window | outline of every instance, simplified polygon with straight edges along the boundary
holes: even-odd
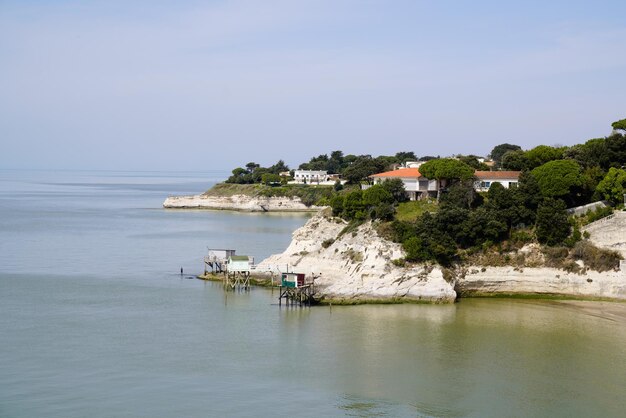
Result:
[[[483,188],[489,188],[491,184],[492,183],[488,181],[484,181],[480,183],[480,187]]]
[[[509,188],[517,188],[518,186],[518,182],[509,182]]]

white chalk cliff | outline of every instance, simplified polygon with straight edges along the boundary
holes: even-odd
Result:
[[[347,224],[343,221],[319,213],[294,232],[292,242],[282,254],[273,255],[261,262],[258,267],[260,271],[282,266],[281,271],[289,264],[291,271],[320,276],[316,281],[317,295],[323,301],[350,303],[367,302],[400,302],[404,301],[453,302],[457,296],[457,291],[463,295],[532,294],[562,295],[585,298],[605,298],[626,300],[626,272],[618,271],[602,272],[588,271],[584,274],[568,273],[560,269],[541,267],[526,268],[474,266],[445,270],[438,266],[417,264],[400,267],[393,264],[392,260],[402,258],[404,253],[400,245],[384,239],[378,235],[369,221],[354,231],[338,236]]]
[[[227,196],[217,196],[196,195],[192,196],[183,196],[169,197],[163,202],[163,208],[231,210],[255,212],[301,212],[318,211],[322,207],[314,206],[307,206],[301,201],[299,197],[270,197],[239,195]]]
[[[327,300],[340,302],[385,301],[404,301],[451,302],[457,297],[452,284],[444,280],[442,269],[426,266],[416,266],[408,268],[395,267],[390,260],[402,258],[403,252],[400,245],[380,238],[370,223],[363,224],[355,233],[349,232],[338,238],[346,223],[335,218],[329,218],[319,214],[309,220],[306,225],[294,232],[292,242],[284,253],[271,256],[259,264],[259,270],[273,266],[282,266],[289,265],[293,271],[319,276],[315,283],[320,297]]]

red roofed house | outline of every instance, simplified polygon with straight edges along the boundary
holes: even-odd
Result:
[[[477,192],[484,192],[488,191],[491,185],[496,182],[502,184],[506,188],[512,188],[517,187],[520,173],[519,171],[476,171],[475,173],[476,181],[474,187]]]
[[[372,175],[369,177],[373,180],[374,184],[379,184],[388,179],[398,178],[403,181],[405,189],[410,200],[415,200],[429,196],[436,196],[437,192],[437,181],[428,179],[421,175],[418,168],[403,168],[395,170],[389,171]]]
[[[374,184],[379,184],[388,179],[398,178],[403,181],[405,189],[410,200],[415,200],[430,196],[436,197],[437,193],[437,181],[426,178],[421,175],[418,168],[403,168],[376,174],[370,176]],[[475,171],[476,180],[474,184],[475,191],[484,192],[488,191],[490,186],[495,182],[502,184],[506,188],[517,187],[520,173],[519,171]]]

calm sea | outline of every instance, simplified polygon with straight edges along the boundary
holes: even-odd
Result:
[[[626,410],[626,308],[625,304],[507,300],[465,300],[453,305],[436,306],[420,305],[290,308],[276,306],[276,292],[256,288],[247,293],[224,292],[220,285],[190,278],[201,271],[206,247],[234,248],[259,260],[288,246],[292,231],[306,222],[306,215],[275,215],[226,212],[162,210],[161,203],[167,195],[199,193],[225,177],[226,173],[0,171],[0,417],[263,417],[267,416],[512,417],[623,417]]]

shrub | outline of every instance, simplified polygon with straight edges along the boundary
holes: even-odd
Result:
[[[362,200],[364,205],[369,206],[376,206],[382,203],[393,203],[393,196],[381,185],[375,185],[365,190],[362,194]]]
[[[598,248],[588,241],[579,241],[574,247],[572,251],[572,256],[573,258],[582,260],[586,266],[593,270],[601,272],[617,269],[619,266],[619,262],[621,258],[620,254],[614,251]]]
[[[394,266],[399,267],[405,267],[406,263],[406,260],[403,258],[398,258],[400,259],[395,259],[391,260],[391,262]]]
[[[347,256],[346,257],[350,259],[352,263],[355,263],[362,262],[364,258],[362,253],[354,250],[355,249],[350,248],[343,253]]]
[[[545,247],[541,250],[545,256],[546,260],[546,265],[549,267],[553,267],[560,268],[563,264],[564,260],[568,257],[569,251],[567,247],[560,246],[558,247]]]
[[[533,236],[531,232],[527,230],[514,230],[511,234],[511,238],[510,238],[514,243],[523,244],[529,243],[533,241]]]
[[[340,195],[334,195],[330,200],[330,205],[332,209],[332,212],[333,216],[341,216],[343,212],[344,208],[344,203],[345,201],[344,196]]]
[[[613,208],[609,206],[604,207],[600,207],[588,213],[583,220],[583,225],[591,223],[608,216],[613,213]]]
[[[335,241],[334,239],[327,239],[323,241],[322,244],[321,244],[323,248],[327,248],[331,246]]]
[[[370,217],[373,219],[379,219],[385,221],[389,221],[393,220],[395,212],[394,208],[391,204],[387,203],[381,203],[376,206],[370,210]]]
[[[414,236],[406,240],[401,244],[406,254],[405,260],[415,262],[428,260],[432,257],[427,248],[427,245],[421,237]]]
[[[339,234],[339,237],[343,236],[344,234],[352,232],[355,232],[358,227],[363,224],[363,220],[353,220],[347,224],[342,230]]]

